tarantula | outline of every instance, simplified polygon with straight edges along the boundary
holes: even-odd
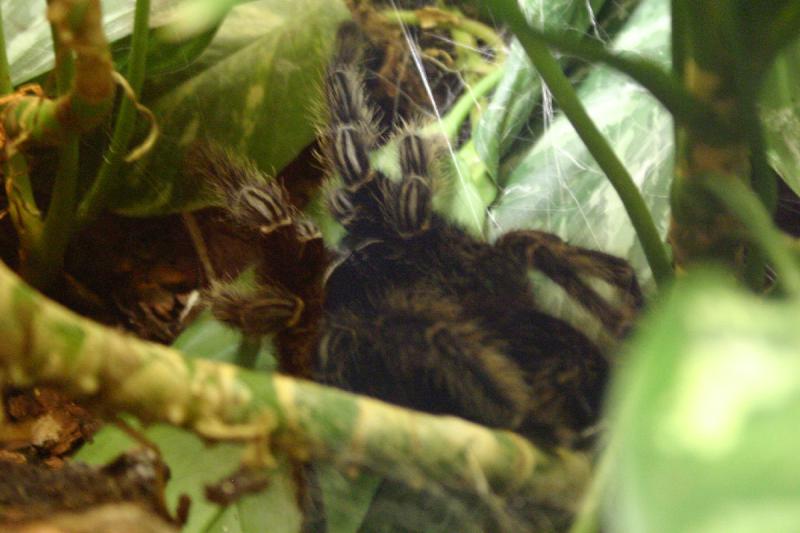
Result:
[[[607,361],[592,341],[572,326],[538,308],[529,277],[530,268],[544,273],[600,320],[615,336],[624,333],[643,298],[630,264],[611,255],[567,244],[555,235],[536,231],[510,231],[491,244],[478,240],[434,211],[432,169],[437,156],[431,142],[407,129],[395,135],[402,178],[395,182],[370,164],[370,154],[381,142],[375,114],[365,96],[351,29],[340,30],[340,50],[326,76],[326,96],[330,119],[323,136],[324,154],[342,185],[329,191],[328,208],[347,233],[338,252],[325,252],[319,231],[286,201],[286,194],[276,183],[263,180],[251,165],[238,163],[219,151],[196,162],[224,199],[233,222],[264,240],[264,260],[257,266],[258,292],[248,295],[221,285],[211,290],[215,314],[254,333],[276,333],[282,370],[415,409],[458,416],[493,427],[510,429],[547,443],[574,435],[595,421],[608,371]],[[587,283],[586,278],[595,278],[618,290],[621,303],[613,306]]]

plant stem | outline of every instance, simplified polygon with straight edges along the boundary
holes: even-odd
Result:
[[[79,139],[76,132],[59,147],[59,163],[53,183],[52,193],[40,237],[32,242],[28,259],[23,269],[27,280],[34,286],[40,289],[48,288],[63,269],[65,251],[73,230],[75,216],[79,157]],[[51,26],[51,30],[56,64],[54,69],[58,96],[70,94],[75,73],[75,62],[71,51],[64,43],[56,26]]]
[[[134,101],[123,96],[116,121],[112,138],[96,178],[79,207],[79,223],[83,224],[96,217],[106,205],[118,182],[119,170],[133,133],[136,121],[136,110]],[[137,0],[136,5],[133,31],[127,76],[128,81],[135,95],[139,97],[145,75],[149,28],[149,20],[150,0]]]
[[[594,469],[594,474],[584,495],[583,500],[570,529],[568,533],[596,533],[600,531],[600,524],[599,515],[603,494],[611,468],[611,455],[606,449],[600,457],[598,464]]]
[[[2,171],[9,198],[11,217],[22,242],[29,236],[24,235],[25,229],[34,234],[38,233],[38,229],[34,230],[33,226],[38,226],[38,212],[33,195],[28,173],[27,163],[23,155],[10,146],[11,142],[6,138],[4,149],[5,155],[2,167]],[[0,6],[0,96],[11,94],[14,90],[11,79],[5,41],[5,35],[2,13],[2,6]],[[12,186],[10,192],[7,187],[10,182]]]
[[[569,33],[536,28],[529,26],[513,0],[494,0],[491,4],[493,14],[505,21],[520,39],[522,33],[530,40],[535,40],[566,54],[572,55],[588,61],[605,64],[629,76],[649,91],[672,115],[676,121],[703,133],[707,139],[722,142],[730,140],[734,134],[734,130],[716,113],[703,102],[684,88],[679,80],[651,61],[608,51],[602,44],[583,37],[576,37]]]
[[[453,11],[445,11],[435,8],[428,8],[419,10],[397,10],[393,9],[384,11],[380,13],[388,20],[416,26],[422,25],[423,19],[438,26],[450,29],[458,29],[468,33],[481,40],[493,49],[498,56],[503,56],[506,47],[503,40],[492,27]],[[424,14],[428,13],[427,19]]]
[[[75,73],[75,64],[74,57],[70,48],[64,43],[59,30],[55,25],[51,24],[51,36],[53,44],[53,50],[55,58],[55,66],[54,70],[56,82],[57,95],[62,96],[68,94],[72,88],[72,84]],[[52,7],[54,0],[47,0],[48,7]]]
[[[783,235],[774,227],[770,214],[756,196],[736,177],[710,176],[702,182],[714,195],[724,203],[731,213],[737,217],[747,230],[753,242],[763,250],[764,254],[771,259],[771,263],[777,274],[777,282],[785,291],[795,297],[800,297],[800,265],[791,252],[784,244]]]
[[[11,79],[10,72],[6,50],[6,46],[4,34],[4,29],[2,13],[2,6],[0,6],[0,95],[5,95],[13,92],[13,87]]]
[[[750,153],[750,184],[753,190],[757,194],[770,216],[774,213],[777,203],[777,187],[776,178],[769,165],[766,153],[766,145],[758,109],[759,94],[764,76],[755,71],[749,61],[741,60],[734,62],[735,83],[739,104],[738,113]],[[755,290],[760,290],[764,287],[766,265],[763,250],[759,249],[749,250],[743,266],[744,280]],[[733,44],[736,56],[745,58],[748,52],[741,41],[735,40]],[[741,19],[733,17],[734,33],[742,36],[747,30],[741,23]]]
[[[8,196],[10,216],[20,239],[20,246],[25,246],[33,236],[38,235],[40,227],[39,211],[34,199],[29,177],[27,163],[23,155],[15,148],[10,140],[6,137],[3,148],[3,156],[2,170],[4,189]],[[11,79],[5,40],[5,32],[2,14],[2,6],[0,6],[0,96],[12,94],[14,89]]]
[[[176,350],[101,326],[52,302],[23,283],[0,262],[0,374],[8,385],[26,387],[47,383],[95,405],[100,413],[131,413],[146,421],[162,421],[189,429],[206,438],[250,443],[262,457],[276,450],[308,460],[320,459],[372,469],[377,473],[395,477],[405,471],[463,491],[479,478],[481,490],[506,497],[518,495],[555,503],[552,511],[560,517],[572,507],[588,481],[589,467],[586,455],[566,451],[552,455],[534,447],[528,440],[507,431],[491,430],[457,418],[416,412],[307,381],[280,375],[247,371],[229,364],[198,359],[189,360]]]
[[[115,88],[112,75],[113,63],[108,43],[102,30],[101,0],[48,0],[50,22],[56,34],[63,35],[62,41],[75,53],[73,89],[56,99],[44,99],[40,96],[20,95],[7,104],[2,117],[7,136],[11,138],[23,138],[29,142],[39,142],[52,145],[59,145],[76,133],[82,133],[93,129],[102,122],[113,107]],[[67,61],[65,46],[56,44],[62,49],[57,55],[57,61]]]
[[[475,84],[466,88],[464,93],[459,98],[440,122],[431,124],[425,128],[425,130],[442,132],[449,140],[454,141],[458,134],[464,121],[468,118],[475,107],[478,100],[493,90],[503,76],[503,69],[498,66]]]
[[[568,119],[617,192],[629,216],[640,241],[656,282],[660,286],[672,277],[672,270],[668,254],[645,203],[639,191],[629,173],[587,113],[567,78],[558,63],[538,36],[531,31],[513,0],[495,0],[494,6],[504,6],[502,12],[506,21],[514,32],[537,70],[549,88],[564,114]]]
[[[259,336],[250,336],[243,333],[236,354],[235,365],[248,369],[253,369],[257,361],[262,342],[262,338]]]
[[[63,270],[65,252],[74,228],[77,186],[79,151],[79,141],[77,137],[65,142],[59,149],[59,161],[52,191],[51,199],[40,238],[36,240],[30,252],[29,263],[25,269],[27,281],[40,290],[48,288]]]

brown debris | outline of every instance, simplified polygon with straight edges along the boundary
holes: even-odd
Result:
[[[0,462],[0,530],[26,532],[134,532],[161,533],[178,531],[179,521],[170,516],[164,498],[164,486],[169,474],[167,467],[153,450],[146,449],[121,456],[105,467],[97,468],[78,463],[66,463],[62,468],[54,470],[41,465]]]
[[[6,390],[3,397],[5,413],[5,419],[0,426],[0,449],[3,453],[0,458],[14,462],[25,461],[42,461],[54,467],[60,466],[64,457],[91,437],[100,426],[100,422],[87,410],[64,396],[58,390],[47,388],[36,388],[29,390]]]

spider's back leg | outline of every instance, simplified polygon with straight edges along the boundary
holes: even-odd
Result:
[[[341,312],[332,317],[320,342],[318,378],[322,381],[408,407],[436,413],[452,414],[494,427],[515,428],[526,418],[530,402],[530,392],[517,365],[503,354],[504,343],[490,337],[476,323],[460,316],[458,304],[436,292],[416,289],[396,289],[366,312]]]
[[[595,316],[613,336],[621,336],[627,332],[643,304],[643,297],[633,267],[624,260],[608,254],[568,244],[555,235],[539,231],[519,230],[504,234],[495,245],[528,266],[541,272],[563,288],[569,296]],[[619,294],[620,304],[614,304],[600,294],[586,282],[589,277],[608,283]]]

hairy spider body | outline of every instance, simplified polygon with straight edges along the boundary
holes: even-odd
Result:
[[[323,133],[324,156],[342,183],[329,192],[329,211],[348,231],[335,258],[327,253],[315,228],[289,205],[281,188],[256,177],[256,170],[215,154],[223,163],[205,162],[203,172],[216,186],[234,222],[263,240],[264,259],[255,271],[261,288],[249,297],[224,286],[211,290],[216,315],[256,333],[276,333],[282,370],[405,406],[436,413],[457,415],[492,427],[511,429],[543,442],[564,442],[595,421],[608,371],[607,361],[592,341],[572,326],[543,312],[537,305],[528,271],[540,270],[597,317],[614,336],[624,333],[643,300],[632,269],[624,260],[603,253],[568,245],[556,236],[538,231],[511,231],[492,243],[480,241],[433,211],[432,166],[436,158],[435,144],[407,129],[395,135],[401,178],[393,181],[371,165],[369,155],[380,139],[375,112],[368,104],[358,67],[359,52],[348,49],[356,39],[349,25],[340,31],[340,49],[325,81],[330,121]],[[586,278],[599,279],[618,291],[621,303],[614,305],[587,284]]]
[[[326,282],[325,324],[318,351],[317,379],[422,411],[453,414],[494,427],[517,429],[531,436],[553,441],[555,428],[583,429],[595,419],[607,370],[606,361],[592,342],[571,326],[539,311],[534,300],[525,249],[517,249],[513,233],[493,244],[482,243],[434,213],[420,214],[407,201],[398,204],[414,214],[402,220],[415,220],[419,231],[409,236],[406,225],[370,221],[349,222],[346,257],[333,269]],[[379,196],[387,190],[395,191],[403,186],[380,184],[386,177],[376,173],[375,185],[362,193],[371,200],[383,197],[384,212],[403,195]]]
[[[536,304],[528,274],[530,268],[541,270],[596,315],[613,334],[623,333],[642,298],[630,265],[610,255],[568,245],[554,235],[533,231],[513,231],[491,244],[478,240],[433,211],[431,167],[436,155],[431,142],[409,131],[396,134],[401,178],[395,182],[369,165],[368,155],[379,135],[373,112],[363,94],[360,73],[353,63],[339,60],[326,77],[329,114],[326,154],[343,185],[330,193],[330,211],[347,230],[342,255],[327,278],[325,289],[325,317],[317,354],[316,379],[405,406],[436,413],[455,414],[486,425],[516,430],[544,441],[561,440],[588,426],[597,416],[609,365],[597,347],[576,328],[541,311]],[[622,291],[623,305],[616,307],[600,296],[583,280],[584,276],[597,278]],[[338,55],[357,59],[357,52]]]

